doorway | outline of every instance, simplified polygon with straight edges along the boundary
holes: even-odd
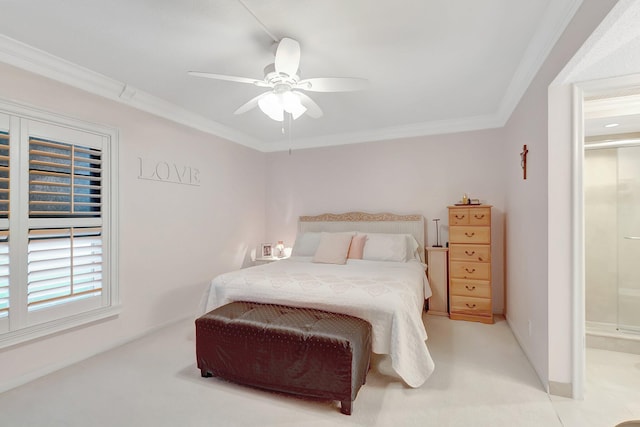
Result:
[[[637,265],[640,258],[640,139],[614,139],[606,136],[585,141],[584,167],[585,265],[585,309],[587,345],[617,351],[640,351],[640,270]],[[637,337],[637,350],[631,342],[625,344],[623,340],[634,341]]]

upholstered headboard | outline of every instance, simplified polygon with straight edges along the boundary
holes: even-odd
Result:
[[[314,216],[300,216],[298,224],[298,232],[318,232],[323,231],[330,232],[355,231],[377,233],[409,234],[413,235],[419,245],[419,251],[421,259],[424,263],[425,230],[424,227],[424,217],[421,215],[401,215],[386,213],[371,214],[360,212],[350,212],[339,214],[325,214]]]

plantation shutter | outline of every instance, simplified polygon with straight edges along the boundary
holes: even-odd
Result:
[[[9,212],[9,168],[9,152],[10,148],[9,143],[9,133],[0,131],[0,218],[8,218]]]
[[[101,151],[95,148],[85,147],[34,138],[29,139],[29,214],[30,218],[39,217],[101,217],[101,182],[102,178],[101,169]]]
[[[9,206],[9,185],[10,181],[9,168],[9,133],[0,131],[0,318],[7,317],[9,310],[9,234],[8,226]]]
[[[102,295],[103,240],[101,223],[102,171],[101,149],[30,137],[29,142],[29,217],[33,222],[28,231],[27,278],[27,310],[31,311]]]
[[[118,134],[117,130],[93,124],[0,100],[0,349],[114,316],[121,311],[118,281]]]
[[[73,228],[39,229],[29,231],[28,256],[28,305],[29,311],[101,294],[102,286],[102,237],[100,228],[86,227]]]
[[[9,234],[8,230],[0,230],[0,318],[7,317],[9,310],[9,238]]]

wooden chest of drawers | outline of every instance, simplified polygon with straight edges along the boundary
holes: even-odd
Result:
[[[452,319],[476,321],[487,323],[493,323],[491,287],[491,205],[466,205],[464,206],[449,206],[449,293],[450,315]]]

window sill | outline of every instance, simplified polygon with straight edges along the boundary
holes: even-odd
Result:
[[[0,334],[0,349],[4,349],[10,347],[48,336],[74,328],[87,325],[102,320],[112,317],[118,316],[121,311],[121,305],[97,309],[56,320]]]

